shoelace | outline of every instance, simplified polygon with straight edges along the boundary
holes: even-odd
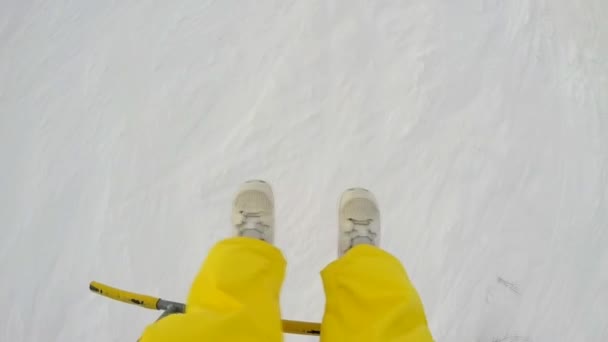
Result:
[[[359,220],[352,218],[347,219],[353,224],[353,228],[348,234],[352,242],[355,238],[362,237],[368,238],[372,242],[376,239],[377,234],[371,231],[369,227],[373,220],[374,219]],[[357,226],[364,227],[364,230],[357,229]]]
[[[252,212],[248,213],[240,210],[240,214],[244,217],[242,218],[242,222],[236,226],[241,230],[241,233],[247,230],[255,230],[262,234],[265,234],[265,230],[269,229],[269,226],[265,224],[261,221],[262,212]],[[252,220],[253,217],[256,220]]]

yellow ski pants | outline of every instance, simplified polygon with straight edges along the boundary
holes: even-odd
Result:
[[[280,291],[284,277],[286,262],[281,252],[271,244],[251,238],[238,237],[221,241],[212,249],[193,283],[187,301],[187,313],[171,315],[148,326],[142,335],[141,342],[155,342],[176,341],[187,342],[228,341],[273,342],[283,341],[282,325],[279,304]],[[321,342],[363,341],[370,342],[426,342],[432,340],[420,299],[398,259],[377,247],[361,245],[353,248],[343,256],[326,267],[321,273],[326,293],[326,306],[321,331]]]

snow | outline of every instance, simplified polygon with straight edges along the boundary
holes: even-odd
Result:
[[[250,178],[264,178],[273,184],[277,203],[277,242],[290,262],[281,300],[284,318],[321,321],[324,298],[318,271],[336,257],[336,204],[341,191],[350,186],[366,186],[378,196],[383,216],[383,247],[403,261],[425,304],[430,326],[436,341],[524,342],[608,340],[608,64],[607,2],[601,0],[330,1],[92,1],[9,1],[0,2],[0,280],[0,341],[133,341],[159,313],[103,299],[87,291],[91,279],[173,300],[184,300],[192,278],[213,243],[229,235],[230,200],[239,183]],[[313,341],[319,338],[287,336],[285,341]]]

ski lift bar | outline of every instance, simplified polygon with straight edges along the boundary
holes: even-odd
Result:
[[[178,314],[185,313],[186,309],[186,305],[178,302],[170,301],[155,297],[131,292],[112,287],[105,284],[93,281],[89,284],[89,289],[93,292],[108,298],[132,305],[136,305],[144,308],[163,311],[163,314],[158,318],[160,319],[171,314]],[[289,320],[282,320],[283,332],[293,334],[319,336],[321,332],[321,326],[319,323],[299,321]]]

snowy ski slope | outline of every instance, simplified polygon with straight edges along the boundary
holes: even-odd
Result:
[[[106,300],[87,292],[88,281],[95,280],[173,300],[184,300],[193,276],[213,243],[229,235],[229,203],[240,181],[262,177],[273,184],[277,202],[277,242],[290,262],[282,298],[284,318],[320,321],[325,300],[318,271],[336,257],[336,203],[341,190],[353,186],[366,186],[377,194],[383,217],[383,246],[403,261],[422,297],[436,341],[522,342],[608,341],[608,45],[607,2],[603,0],[464,0],[240,1],[236,0],[120,1],[3,0],[0,4],[0,327],[0,341],[134,341],[158,313]],[[310,337],[288,336],[285,341],[315,341]]]

